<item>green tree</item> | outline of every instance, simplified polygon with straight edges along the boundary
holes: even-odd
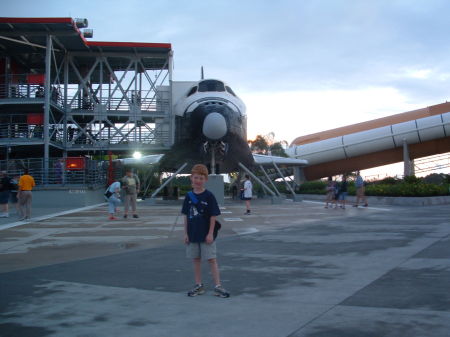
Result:
[[[275,156],[286,157],[288,157],[283,147],[282,142],[276,142],[269,146],[271,154]]]
[[[256,140],[251,141],[250,144],[251,150],[253,153],[262,154],[267,154],[269,150],[269,145],[267,141],[264,136],[260,135],[257,135],[255,139]]]

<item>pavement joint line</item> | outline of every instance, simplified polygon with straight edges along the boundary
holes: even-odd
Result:
[[[361,287],[348,296],[340,302],[333,305],[329,308],[323,312],[319,314],[307,322],[306,322],[296,330],[286,337],[294,337],[299,332],[311,323],[319,319],[332,310],[334,310],[336,307],[343,306],[343,304],[347,299],[352,297],[354,294],[368,286],[377,280],[382,278],[393,270],[399,268],[409,260],[413,258],[416,255],[433,245],[437,242],[442,241],[445,235],[429,243],[426,247],[421,247],[421,249],[413,254],[407,256],[398,263],[387,270],[385,272]]]
[[[97,204],[80,208],[69,210],[51,214],[41,216],[29,219],[28,221],[19,221],[7,224],[1,225],[0,226],[0,231],[3,230],[12,228],[23,225],[32,223],[33,222],[37,222],[55,217],[74,213],[92,209],[106,204],[104,203],[99,203],[101,204]]]
[[[324,315],[333,310],[337,307],[342,306],[345,301],[353,296],[354,294],[368,286],[377,280],[382,278],[389,273],[402,265],[409,260],[414,256],[418,254],[432,245],[442,240],[442,236],[441,238],[437,238],[431,243],[426,246],[427,247],[422,247],[419,251],[412,255],[407,256],[398,263],[390,268],[380,275],[379,275],[373,280],[369,281],[351,294],[350,294],[340,302],[333,305],[303,324],[297,329],[286,337],[294,337],[303,329],[313,322],[323,317]]]

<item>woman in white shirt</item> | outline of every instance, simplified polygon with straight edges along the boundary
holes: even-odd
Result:
[[[250,180],[249,175],[245,175],[246,180],[245,181],[244,183],[243,200],[245,200],[246,206],[246,215],[250,215],[251,214],[250,207],[250,200],[252,200],[252,184]]]

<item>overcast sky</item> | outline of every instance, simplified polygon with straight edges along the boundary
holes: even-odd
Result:
[[[198,80],[202,64],[206,77],[222,79],[228,83],[247,105],[249,138],[274,131],[276,139],[290,141],[299,136],[441,103],[448,99],[450,86],[450,48],[449,25],[450,1],[442,0],[353,0],[309,0],[247,1],[243,0],[203,1],[160,0],[144,1],[137,0],[119,1],[53,1],[15,0],[2,3],[1,16],[85,17],[94,31],[94,40],[107,41],[164,42],[172,43],[175,65],[174,80]]]

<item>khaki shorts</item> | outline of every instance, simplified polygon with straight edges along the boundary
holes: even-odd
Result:
[[[215,241],[211,244],[207,244],[206,242],[196,243],[191,243],[187,244],[186,249],[186,254],[187,258],[193,258],[191,259],[199,258],[207,260],[216,258],[216,254],[217,250],[216,246],[216,242]]]

